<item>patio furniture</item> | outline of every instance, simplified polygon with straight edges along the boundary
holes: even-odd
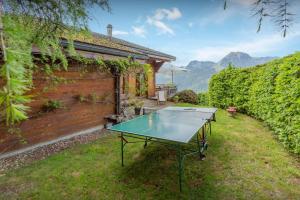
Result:
[[[158,103],[157,101],[158,104],[163,103],[167,102],[166,101],[166,98],[165,91],[158,91]]]
[[[234,117],[236,115],[237,109],[236,107],[228,107],[227,111],[229,114],[229,116]]]
[[[153,112],[157,111],[157,108],[145,107],[144,106],[143,111],[144,116],[145,114],[149,114]]]

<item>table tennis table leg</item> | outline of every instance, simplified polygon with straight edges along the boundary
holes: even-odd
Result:
[[[202,152],[206,149],[205,130],[205,126],[203,126],[201,130],[202,134],[201,132],[201,136],[200,137],[200,132],[197,133],[197,143],[198,147],[199,157],[201,160],[205,159],[205,155]],[[201,138],[202,136],[202,140]]]
[[[211,120],[209,120],[209,124],[210,136],[211,134]]]
[[[197,134],[197,142],[199,154],[200,159],[201,157],[201,148],[199,136],[199,131]]]
[[[124,144],[123,137],[123,133],[121,133],[121,138],[120,136],[121,142],[121,164],[123,168],[124,165]]]
[[[146,137],[144,145],[144,148],[148,147],[147,146],[148,138]]]
[[[181,146],[180,145],[177,147],[177,151],[178,165],[178,173],[179,183],[180,193],[182,190],[182,186],[183,170],[183,158]]]

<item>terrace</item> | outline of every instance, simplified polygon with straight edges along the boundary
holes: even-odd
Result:
[[[167,97],[167,98],[172,97],[175,93],[176,95],[177,90],[177,86],[173,84],[156,84],[156,91],[165,91],[165,93]]]

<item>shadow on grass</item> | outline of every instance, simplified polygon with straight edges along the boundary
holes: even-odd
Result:
[[[184,168],[183,191],[181,194],[179,190],[178,169],[178,163],[176,154],[176,150],[172,149],[165,145],[154,143],[149,144],[145,149],[141,148],[131,155],[127,152],[131,145],[125,146],[125,165],[120,174],[121,180],[125,185],[131,189],[135,187],[140,187],[151,191],[153,197],[157,199],[176,199],[183,198],[196,199],[204,195],[209,195],[206,197],[214,197],[214,192],[216,192],[215,185],[210,182],[215,181],[208,177],[214,177],[214,171],[210,166],[212,163],[212,156],[217,153],[223,148],[224,142],[221,136],[216,137],[212,136],[208,138],[211,145],[206,153],[207,159],[203,161],[200,160],[198,154],[187,156],[184,162]],[[192,144],[194,149],[198,149],[196,145]],[[204,194],[203,192],[208,192],[208,194]]]

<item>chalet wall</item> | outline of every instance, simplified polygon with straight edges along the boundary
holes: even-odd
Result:
[[[155,73],[154,68],[151,64],[152,70],[153,73],[149,74],[148,77],[148,97],[154,97],[155,95]]]
[[[9,134],[7,129],[4,124],[0,124],[0,152],[5,152],[53,139],[95,126],[106,123],[104,117],[115,112],[114,85],[114,78],[111,74],[103,72],[97,72],[93,66],[87,66],[88,72],[83,72],[82,67],[75,64],[68,68],[68,72],[58,72],[56,75],[64,78],[62,82],[53,84],[53,81],[48,80],[41,76],[34,76],[39,77],[34,80],[35,89],[31,91],[31,94],[35,96],[33,101],[28,105],[32,108],[29,113],[30,119],[23,122],[17,127],[20,128],[22,135],[27,142],[27,144],[21,144],[16,134]],[[63,107],[53,111],[47,112],[42,110],[43,105],[49,100],[58,100],[63,103]],[[85,101],[80,101],[78,97],[80,95],[86,99]],[[90,97],[94,95],[94,99]]]
[[[134,95],[136,95],[136,74],[132,73],[131,72],[128,76],[128,88],[129,94]]]
[[[128,93],[134,96],[138,95],[137,94],[137,73],[133,73],[132,71],[132,73],[124,75],[122,75],[120,80],[121,93],[123,94]],[[154,68],[152,65],[152,71],[153,73],[148,74],[147,87],[147,97],[154,97],[155,95],[155,75]]]

